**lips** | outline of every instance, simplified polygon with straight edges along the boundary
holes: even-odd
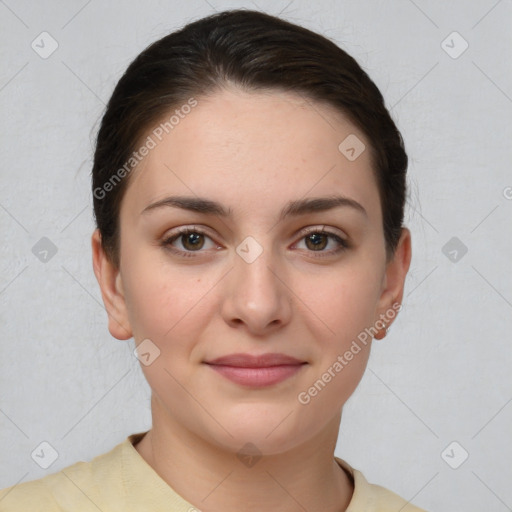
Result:
[[[303,364],[306,362],[283,354],[263,354],[258,356],[254,356],[250,354],[230,354],[230,355],[207,361],[208,364],[227,366],[236,366],[240,368],[267,368],[270,366],[295,365]]]
[[[217,358],[206,362],[212,369],[219,373],[224,377],[238,384],[249,387],[262,387],[274,385],[287,379],[301,370],[307,362],[279,353],[270,353],[256,356],[254,355],[237,353]]]

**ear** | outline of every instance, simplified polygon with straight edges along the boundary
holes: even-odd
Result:
[[[410,230],[406,228],[402,228],[402,232],[395,251],[391,259],[387,263],[383,283],[383,287],[378,306],[379,320],[375,324],[384,322],[385,326],[383,332],[391,325],[392,320],[389,320],[390,316],[385,314],[392,308],[395,312],[391,318],[394,318],[397,311],[396,305],[402,303],[406,275],[409,269],[412,255],[411,240]],[[377,335],[376,339],[381,339]]]
[[[130,339],[133,335],[128,316],[122,285],[122,281],[119,269],[110,261],[103,248],[101,242],[101,235],[98,228],[93,233],[91,241],[93,260],[93,266],[94,272],[101,290],[103,302],[108,315],[108,327],[112,336],[120,340],[125,340]]]

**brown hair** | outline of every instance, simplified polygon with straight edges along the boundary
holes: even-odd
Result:
[[[402,230],[406,189],[406,172],[408,160],[401,135],[386,108],[381,92],[354,59],[330,40],[314,32],[265,13],[247,10],[232,10],[218,13],[191,23],[153,43],[135,58],[117,84],[106,108],[97,137],[92,174],[95,220],[101,234],[103,248],[113,263],[119,266],[119,219],[120,205],[130,177],[128,162],[134,166],[133,155],[142,136],[166,114],[178,106],[189,103],[191,98],[209,94],[230,82],[246,90],[275,89],[295,92],[309,99],[329,104],[348,117],[366,136],[371,146],[372,159],[380,196],[387,256],[394,252]]]

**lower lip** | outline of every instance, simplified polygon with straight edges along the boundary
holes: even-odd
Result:
[[[251,387],[264,387],[273,385],[281,382],[296,374],[305,364],[298,365],[285,365],[266,367],[255,368],[239,367],[220,365],[208,365],[213,369],[228,379],[238,384]]]

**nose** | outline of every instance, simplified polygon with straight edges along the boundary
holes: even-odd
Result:
[[[238,254],[235,254],[234,267],[228,275],[224,291],[224,299],[222,305],[222,315],[224,319],[231,327],[244,328],[251,334],[255,336],[267,336],[287,324],[290,320],[292,308],[291,303],[292,293],[287,285],[285,273],[277,258],[273,258],[271,250],[265,250],[253,261],[245,259]]]

